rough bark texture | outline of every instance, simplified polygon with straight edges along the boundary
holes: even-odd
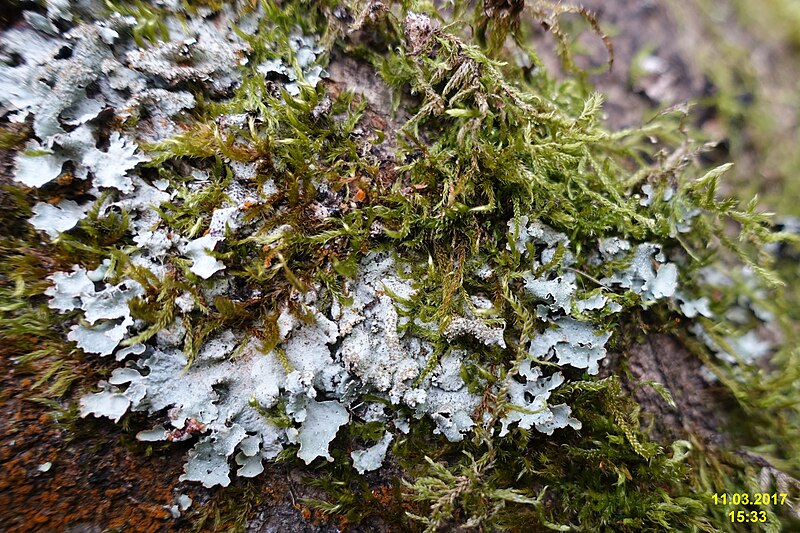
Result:
[[[725,441],[724,422],[721,418],[727,397],[719,393],[705,377],[700,360],[673,338],[665,335],[652,335],[642,344],[632,347],[625,362],[629,375],[623,381],[625,388],[630,391],[645,413],[653,418],[651,434],[655,440],[665,442],[694,435],[711,444],[720,444]],[[670,392],[676,406],[672,407],[652,388],[640,384],[649,381],[660,383]]]

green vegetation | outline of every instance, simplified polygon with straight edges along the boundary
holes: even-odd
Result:
[[[190,363],[207,337],[232,326],[247,329],[270,350],[278,344],[278,309],[310,286],[324,286],[323,300],[347,302],[346,284],[369,251],[390,251],[417,286],[412,298],[393,296],[410,320],[402,326],[431,341],[435,349],[428,371],[451,349],[444,332],[449,321],[471,306],[470,295],[481,294],[491,300],[495,323],[506,323],[507,349],[462,339],[457,345],[470,354],[461,374],[472,392],[484,395],[478,411],[488,420],[458,444],[433,435],[430,420],[413,420],[411,432],[393,441],[392,452],[404,474],[381,495],[391,500],[395,527],[431,531],[457,523],[488,530],[747,531],[749,527],[727,521],[727,509],[712,505],[711,494],[784,490],[799,494],[785,479],[800,475],[800,362],[794,318],[783,295],[782,267],[765,245],[780,242],[797,245],[797,236],[775,232],[757,204],[719,198],[719,182],[729,165],[704,170],[696,163],[702,143],[674,136],[676,116],[664,115],[641,129],[609,133],[598,120],[603,100],[577,71],[558,17],[577,12],[597,32],[597,21],[583,11],[536,1],[523,18],[512,6],[470,10],[460,1],[446,19],[426,2],[351,2],[349,23],[332,14],[335,2],[264,2],[265,23],[247,39],[253,51],[241,85],[230,98],[211,102],[195,87],[196,113],[185,132],[148,148],[147,173],[168,180],[178,195],[157,210],[162,224],[186,238],[200,237],[209,228],[211,211],[222,204],[236,161],[258,165],[253,182],[269,200],[247,206],[246,221],[260,229],[244,236],[232,230],[213,256],[224,261],[233,287],[260,287],[260,297],[237,302],[224,296],[205,302],[187,260],[175,260],[163,280],[130,262],[132,247],[126,213],[99,215],[103,197],[78,227],[44,246],[28,224],[30,197],[9,185],[2,194],[0,300],[4,354],[30,367],[44,396],[61,398],[77,382],[84,388],[109,370],[63,342],[63,317],[48,309],[43,295],[50,273],[112,258],[112,281],[128,275],[144,286],[145,295],[130,302],[132,315],[150,325],[126,345],[145,341],[173,322],[176,299],[188,291],[198,306],[185,321],[184,350]],[[715,374],[731,399],[730,442],[716,448],[690,435],[668,442],[653,442],[639,407],[617,376],[596,377],[576,368],[562,369],[567,379],[549,403],[566,402],[583,428],[558,430],[552,435],[517,427],[501,438],[494,427],[512,407],[494,387],[512,378],[529,354],[526,347],[554,318],[537,310],[538,299],[525,292],[526,256],[542,260],[534,275],[577,275],[576,300],[602,295],[622,310],[564,311],[614,335],[609,348],[624,355],[643,334],[668,333],[681,339]],[[325,61],[336,51],[365,60],[394,92],[396,104],[412,114],[392,132],[369,127],[369,103],[356,93],[307,84],[287,36],[297,28],[323,36]],[[679,283],[688,300],[708,297],[715,319],[684,316],[676,300],[653,301],[605,282],[631,258],[597,261],[598,241],[610,237],[661,244],[663,252],[680,266]],[[306,471],[330,498],[306,502],[322,512],[355,525],[374,515],[378,499],[369,484],[352,470],[347,452],[356,443],[375,443],[385,428],[355,423],[332,445],[335,463]],[[570,77],[556,81],[543,70],[516,67],[512,52],[542,65],[527,41],[533,21],[545,21],[556,37]],[[223,491],[202,519],[240,530],[261,497],[255,480]],[[785,337],[767,363],[748,363],[729,340],[761,323],[763,310]],[[517,248],[508,223],[526,216],[566,235],[547,261],[534,241]],[[170,38],[155,9],[142,1],[122,8],[109,2],[109,8],[138,18],[132,34],[138,45]],[[254,66],[268,59],[285,60],[300,76],[298,96],[276,88]],[[689,332],[690,324],[700,325],[717,344],[740,360],[725,361]],[[337,201],[336,215],[315,216],[321,179]],[[796,524],[786,507],[765,507],[773,531]],[[180,166],[187,162],[209,173],[208,184],[193,190]],[[735,282],[726,286],[708,284],[700,270],[714,264]],[[18,146],[25,135],[3,130],[3,148]],[[238,126],[219,126],[219,116],[248,114]],[[725,318],[734,305],[749,313],[745,322]],[[395,150],[392,158],[377,149],[386,141]],[[656,383],[654,387],[671,403],[669,392]],[[439,321],[438,329],[419,325]]]
[[[169,39],[169,31],[166,26],[164,19],[168,12],[155,6],[153,6],[141,0],[137,0],[133,2],[113,2],[110,0],[105,0],[106,8],[110,11],[123,16],[131,16],[135,18],[136,22],[132,30],[133,37],[137,45],[144,48],[147,42],[152,43]]]

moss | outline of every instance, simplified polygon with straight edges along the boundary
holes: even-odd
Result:
[[[389,84],[420,94],[419,112],[405,125],[398,159],[410,161],[398,170],[406,172],[411,185],[422,191],[410,199],[389,193],[379,214],[386,235],[408,254],[428,255],[431,276],[408,307],[408,313],[425,319],[452,312],[463,287],[472,283],[491,294],[503,294],[523,327],[530,329],[534,323],[509,287],[513,285],[516,258],[491,244],[505,242],[492,220],[506,221],[517,205],[534,206],[543,221],[567,233],[574,242],[583,243],[607,234],[671,242],[698,260],[697,265],[707,264],[710,258],[698,259],[701,244],[715,239],[774,286],[781,283],[769,269],[769,257],[751,253],[767,242],[782,238],[770,232],[765,216],[756,213],[754,204],[737,211],[735,202],[717,200],[717,182],[725,167],[715,170],[696,180],[658,164],[640,170],[635,176],[678,180],[681,201],[641,211],[629,195],[637,180],[618,180],[631,160],[640,160],[642,145],[634,140],[645,132],[627,132],[628,139],[602,131],[593,119],[600,103],[596,95],[581,104],[561,96],[557,102],[534,101],[509,82],[514,76],[453,35],[435,29],[420,41],[408,43],[414,54],[402,50],[372,59]],[[655,445],[639,429],[636,404],[623,399],[614,381],[584,386],[607,399],[599,401],[589,392],[574,398],[573,406],[589,402],[579,418],[588,422],[579,443],[563,443],[560,452],[542,453],[541,461],[561,464],[558,454],[583,467],[572,470],[530,468],[535,487],[555,486],[549,518],[542,514],[542,494],[536,491],[522,492],[520,465],[512,460],[505,464],[495,457],[503,443],[493,442],[480,458],[468,454],[448,468],[434,461],[412,486],[419,500],[431,504],[431,514],[420,518],[433,529],[460,511],[475,523],[515,529],[533,520],[549,527],[573,513],[587,530],[602,524],[618,530],[657,530],[663,527],[699,530],[731,526],[718,511],[709,511],[710,492],[698,493],[691,486],[699,473],[684,463],[689,455],[693,462],[707,453],[677,442],[670,453]],[[463,279],[464,252],[483,253],[510,269],[500,287],[490,289],[477,280]],[[691,233],[676,241],[671,235],[677,215],[673,207],[687,204],[701,207],[710,215],[699,220]],[[724,225],[732,219],[742,227],[738,243],[731,239]],[[745,403],[753,400],[752,391],[744,393],[738,384],[733,393]],[[516,442],[508,453],[511,458],[526,444]],[[522,140],[535,140],[530,151],[519,148]],[[586,278],[603,277],[588,264]],[[503,475],[510,476],[507,488],[495,483]],[[608,478],[616,476],[618,490],[610,491]],[[552,87],[546,80],[534,80],[533,87]],[[426,142],[420,131],[426,128],[435,142]],[[604,439],[592,440],[593,423]],[[728,476],[716,489],[735,480]],[[783,429],[796,435],[796,425]],[[569,95],[567,83],[558,89]],[[531,508],[521,513],[519,503]],[[481,250],[469,244],[481,242]]]
[[[277,312],[310,285],[324,286],[323,298],[347,302],[346,284],[367,252],[391,250],[416,282],[414,296],[397,300],[402,315],[440,324],[432,331],[411,320],[404,326],[434,343],[429,372],[446,352],[443,328],[469,304],[469,295],[485,293],[507,326],[508,350],[485,346],[468,339],[453,343],[470,354],[461,374],[473,392],[485,397],[479,411],[495,423],[508,407],[492,387],[508,378],[527,356],[525,344],[546,326],[536,312],[537,299],[525,293],[523,275],[528,268],[508,231],[508,221],[530,215],[568,237],[537,271],[579,274],[578,296],[606,294],[625,309],[622,316],[604,311],[583,315],[597,327],[613,331],[618,348],[634,343],[646,319],[652,330],[680,332],[675,303],[642,309],[643,297],[631,291],[614,293],[601,281],[624,263],[594,261],[591,254],[604,236],[657,242],[682,262],[681,283],[694,297],[712,293],[696,273],[711,262],[746,265],[762,277],[765,299],[773,298],[781,282],[763,245],[787,237],[773,232],[754,202],[740,209],[735,201],[718,199],[718,183],[727,165],[703,173],[686,163],[701,151],[690,144],[675,146],[668,116],[643,129],[610,133],[601,126],[602,95],[593,93],[580,73],[557,82],[543,71],[515,68],[502,44],[508,36],[533,65],[542,63],[525,44],[531,28],[512,10],[468,9],[463,1],[454,8],[463,21],[441,20],[427,3],[395,3],[366,12],[355,2],[347,8],[374,47],[354,45],[327,3],[265,1],[266,20],[254,35],[244,35],[253,51],[242,85],[226,101],[199,100],[196,119],[183,134],[148,148],[151,169],[179,190],[175,199],[158,208],[161,224],[191,239],[207,230],[211,211],[222,204],[236,162],[256,164],[252,186],[277,189],[268,201],[248,207],[245,221],[258,229],[247,236],[232,230],[217,255],[224,259],[234,287],[261,287],[261,296],[239,302],[225,296],[204,302],[187,263],[175,260],[162,280],[130,263],[129,221],[124,213],[100,216],[102,198],[78,228],[58,238],[52,263],[47,261],[30,231],[3,236],[3,329],[22,362],[46,361],[37,385],[49,384],[48,397],[64,394],[84,366],[81,353],[64,350],[54,329],[63,322],[43,305],[44,277],[75,262],[94,263],[113,256],[116,270],[140,281],[147,294],[131,302],[132,315],[151,325],[127,344],[146,341],[175,320],[174,299],[189,291],[198,306],[186,318],[185,350],[189,363],[210,334],[232,327],[248,329],[272,349],[278,342]],[[614,377],[599,379],[577,370],[564,370],[570,380],[553,398],[571,406],[584,429],[548,436],[516,427],[502,439],[479,427],[465,443],[453,444],[431,435],[430,421],[419,421],[392,449],[405,473],[380,494],[352,470],[345,450],[351,443],[377,441],[384,427],[355,423],[333,452],[335,464],[320,469],[313,484],[330,494],[329,501],[308,500],[316,509],[358,525],[391,503],[391,520],[412,529],[410,518],[432,531],[455,522],[488,529],[566,529],[632,531],[733,529],[722,510],[709,504],[712,491],[754,490],[754,469],[727,451],[706,449],[698,442],[656,443],[644,431],[638,407]],[[332,49],[364,55],[412,115],[399,129],[394,169],[387,175],[380,153],[372,150],[385,136],[366,125],[367,104],[345,91],[331,101],[324,88],[301,83],[298,96],[273,87],[254,66],[267,59],[284,59],[303,77],[287,37],[298,27],[319,34]],[[790,472],[798,472],[796,390],[797,351],[782,348],[773,359],[774,371],[719,362],[705,347],[686,339],[736,399],[756,429],[740,438]],[[256,481],[220,493],[204,511],[196,527],[241,529],[262,496]],[[169,38],[155,8],[142,2],[127,7],[109,6],[138,18],[133,34],[138,44]],[[558,39],[564,64],[574,70],[566,37],[557,24],[560,14],[576,11],[596,28],[596,21],[584,11],[536,1],[531,11],[534,20],[547,22]],[[320,180],[330,189],[337,216],[312,217]],[[186,161],[212,176],[204,188],[190,189],[180,169]],[[21,228],[27,214],[24,200],[2,224]],[[736,285],[713,300],[723,312],[741,293]],[[241,127],[220,126],[219,116],[251,113]],[[656,199],[674,192],[672,201],[640,202],[645,184],[654,187]],[[691,208],[702,211],[686,233],[676,230]],[[271,419],[290,423],[281,405]],[[726,322],[715,330],[721,335],[739,328]],[[487,278],[476,273],[485,264],[495,273]],[[772,300],[776,316],[784,312],[783,301]],[[540,258],[543,251],[528,243],[528,254]],[[573,266],[562,265],[567,252],[576,258]],[[220,10],[218,2],[195,2],[206,7]],[[465,37],[471,27],[478,31],[474,42]],[[292,230],[275,235],[286,224]]]
[[[214,495],[211,500],[205,504],[196,516],[192,518],[191,529],[195,532],[207,531],[237,533],[245,531],[248,523],[251,519],[257,507],[265,501],[269,500],[274,490],[266,487],[262,484],[248,480],[239,486],[231,487]]]
[[[10,124],[0,128],[0,149],[5,150],[18,150],[22,148],[31,135],[31,131],[27,125]]]
[[[131,30],[132,35],[138,47],[145,47],[146,42],[154,43],[169,40],[169,31],[165,23],[166,16],[169,12],[165,9],[140,0],[122,3],[105,0],[105,6],[109,11],[125,16],[131,16],[136,21]]]

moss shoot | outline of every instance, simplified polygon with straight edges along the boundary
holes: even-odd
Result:
[[[39,16],[89,44],[120,65],[89,80],[105,111],[80,119],[95,100],[84,89],[60,110],[47,101],[19,110],[37,117],[31,129],[3,119],[1,148],[17,165],[0,195],[0,304],[3,353],[33,375],[35,395],[73,405],[82,411],[138,427],[138,440],[192,440],[183,479],[225,487],[233,464],[239,475],[195,516],[197,528],[243,530],[264,497],[258,474],[278,462],[300,471],[327,496],[305,499],[307,508],[346,527],[369,524],[381,509],[390,529],[434,532],[461,525],[483,531],[750,531],[727,514],[740,507],[714,504],[713,494],[780,492],[797,502],[800,470],[800,358],[776,248],[798,246],[797,234],[778,231],[756,203],[721,197],[719,183],[732,165],[702,168],[703,145],[674,110],[637,129],[610,132],[602,123],[603,100],[578,67],[568,29],[580,24],[597,34],[613,64],[613,47],[594,16],[582,8],[547,2],[454,2],[443,10],[428,2],[264,0],[257,2],[106,3],[101,25],[85,12],[69,17],[49,9]],[[639,389],[655,390],[663,409],[681,410],[667,384],[632,376],[636,350],[658,335],[673,338],[726,407],[710,425],[726,437],[714,440],[679,427],[665,433],[637,398]],[[542,26],[554,38],[565,76],[549,75],[531,37]],[[796,507],[772,504],[759,507],[766,531],[797,527]],[[130,168],[102,175],[91,159],[127,149]],[[57,177],[33,188],[26,168],[54,160]],[[356,65],[375,80],[359,79],[341,65]],[[42,134],[47,112],[52,116],[57,133]],[[223,37],[206,33],[211,21],[226,28]],[[114,346],[92,352],[98,337]],[[389,97],[381,108],[374,84]]]

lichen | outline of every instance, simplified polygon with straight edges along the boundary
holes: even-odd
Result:
[[[345,406],[336,401],[318,402],[310,398],[305,404],[302,410],[302,417],[295,413],[295,421],[302,423],[298,431],[290,433],[289,437],[292,442],[297,442],[301,445],[296,455],[308,465],[318,457],[322,457],[330,461],[334,461],[329,452],[329,446],[341,426],[345,425],[349,420],[349,415]]]
[[[79,206],[75,201],[69,200],[62,200],[58,204],[54,205],[43,203],[39,203],[33,207],[32,211],[35,215],[28,220],[33,227],[48,234],[52,238],[56,238],[61,233],[69,230],[75,227],[84,216],[90,205]]]
[[[387,431],[378,443],[364,450],[358,450],[351,452],[351,457],[353,461],[354,468],[361,474],[370,471],[377,470],[382,464],[389,447],[394,436]]]

